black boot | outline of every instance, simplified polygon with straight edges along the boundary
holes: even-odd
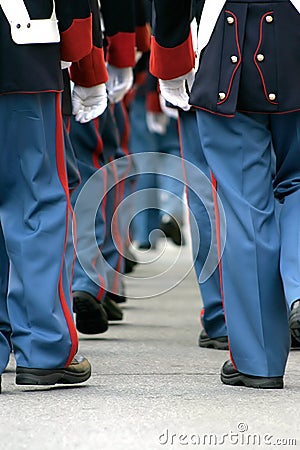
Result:
[[[242,386],[254,388],[269,389],[283,389],[283,377],[265,377],[255,376],[244,374],[235,369],[231,361],[229,360],[224,363],[221,372],[221,381],[225,384],[233,386]]]
[[[76,327],[78,331],[84,334],[93,334],[104,333],[108,328],[108,320],[107,315],[101,303],[94,297],[90,294],[86,292],[80,291],[74,291],[73,294],[73,310],[76,315]]]

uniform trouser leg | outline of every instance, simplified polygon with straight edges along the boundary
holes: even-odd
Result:
[[[9,360],[10,350],[9,339],[10,341],[11,329],[7,308],[8,274],[9,276],[9,261],[8,256],[6,250],[4,238],[1,225],[0,226],[0,375],[4,370]]]
[[[280,261],[280,267],[286,300],[289,308],[295,300],[300,299],[300,194],[300,160],[299,156],[300,142],[300,113],[298,113],[272,116],[271,120],[274,150],[276,155],[277,167],[274,182],[274,189],[275,195],[281,203],[279,217],[281,246]]]
[[[161,215],[166,213],[173,217],[177,221],[180,226],[182,226],[184,221],[183,218],[183,195],[184,191],[183,176],[183,166],[180,157],[180,145],[178,131],[178,125],[177,120],[171,118],[165,134],[161,136],[157,135],[158,149],[158,162],[157,166],[158,178],[158,186],[160,190],[160,207],[162,211]],[[163,174],[170,174],[173,176],[167,175]]]
[[[107,181],[106,220],[106,232],[102,250],[102,253],[106,261],[107,275],[107,282],[108,280],[107,290],[111,292],[117,293],[121,292],[121,285],[122,275],[124,271],[124,250],[123,243],[126,235],[122,234],[126,227],[122,223],[123,218],[118,208],[124,197],[124,188],[125,180],[129,173],[130,169],[129,161],[125,156],[124,152],[120,144],[119,134],[112,107],[107,107],[107,115],[105,125],[102,134],[104,154],[104,159],[107,169]],[[102,115],[99,119],[101,122]]]
[[[210,247],[213,243],[212,238],[213,238],[212,229],[216,230],[216,223],[214,211],[214,205],[213,192],[211,186],[207,186],[206,194],[201,190],[201,196],[197,195],[199,188],[199,172],[203,173],[206,177],[210,177],[210,170],[203,153],[199,137],[196,116],[196,112],[186,112],[180,111],[180,132],[183,158],[195,167],[195,170],[190,170],[190,166],[186,166],[186,182],[188,190],[188,202],[189,210],[195,219],[190,221],[194,266],[199,284],[203,303],[203,312],[201,320],[206,331],[210,337],[226,336],[227,332],[222,301],[222,296],[220,284],[220,275],[217,249],[215,248],[216,267],[212,274],[203,282],[200,284],[201,276],[206,259],[208,256]],[[207,212],[209,209],[213,213],[209,216]],[[200,235],[200,240],[196,238],[198,231]],[[197,230],[193,230],[196,226]]]
[[[75,214],[76,230],[76,258],[74,266],[74,273],[72,283],[72,290],[88,292],[100,301],[104,297],[107,281],[105,267],[105,263],[100,250],[103,245],[106,226],[105,208],[106,200],[105,195],[107,184],[107,174],[104,168],[103,149],[103,143],[101,135],[102,129],[101,125],[97,119],[85,124],[77,123],[73,117],[70,124],[70,137],[73,148],[74,149],[81,178],[81,184],[72,194],[71,199]],[[105,122],[106,112],[103,116],[103,125]]]
[[[136,161],[135,165],[137,170],[136,183],[136,189],[134,197],[133,239],[137,241],[138,243],[147,245],[149,242],[149,235],[152,244],[155,245],[157,239],[151,232],[159,227],[159,196],[156,171],[156,159],[159,157],[157,153],[145,153],[132,156]]]
[[[157,162],[158,158],[157,151],[157,143],[154,134],[148,130],[146,122],[146,112],[145,99],[137,97],[131,106],[129,116],[131,129],[130,130],[129,148],[134,163],[136,179],[135,190],[133,197],[133,213],[132,230],[133,240],[143,245],[149,245],[149,236],[151,232],[159,227],[159,202],[157,178]],[[156,245],[156,237],[152,233],[151,238],[151,244]]]
[[[78,341],[71,308],[70,287],[65,264],[65,256],[68,227],[69,202],[60,107],[60,98],[59,94],[46,93],[31,95],[9,95],[1,97],[0,108],[1,145],[0,160],[0,217],[10,266],[7,304],[9,317],[12,329],[12,340],[17,366],[43,368],[54,368],[63,367],[71,361],[77,350]]]
[[[225,211],[227,223],[226,243],[222,259],[224,300],[228,333],[232,358],[238,370],[247,374],[259,376],[281,376],[284,372],[290,344],[286,307],[279,268],[280,239],[275,213],[275,201],[273,193],[271,166],[271,135],[268,116],[237,114],[233,119],[217,116],[201,111],[197,111],[198,128],[204,155],[216,179],[218,192]]]
[[[118,185],[118,177],[121,177],[119,171],[123,173],[126,169],[123,158],[121,163],[117,165],[119,147],[117,139],[116,128],[109,107],[102,116],[86,124],[77,123],[74,119],[71,121],[70,136],[73,147],[75,151],[82,180],[81,185],[72,196],[72,203],[75,209],[77,237],[77,258],[75,264],[73,283],[73,291],[77,290],[88,292],[100,300],[104,297],[106,291],[112,290],[112,286],[116,285],[123,270],[123,263],[122,250],[118,251],[118,242],[121,248],[119,230],[117,221],[112,222],[113,215],[122,195],[122,187]]]
[[[133,196],[130,195],[134,192],[135,183],[134,169],[128,146],[129,144],[130,127],[129,120],[129,116],[123,101],[113,104],[112,112],[115,119],[120,141],[120,149],[123,153],[122,161],[116,161],[116,166],[118,177],[122,179],[122,181],[119,187],[119,203],[123,202],[118,215],[120,230],[120,234],[124,250],[124,255],[128,257],[128,248],[130,244],[130,240],[129,225],[133,216]],[[120,150],[118,152],[122,158]],[[125,172],[124,170],[124,166],[126,166]],[[128,156],[125,161],[125,156]]]

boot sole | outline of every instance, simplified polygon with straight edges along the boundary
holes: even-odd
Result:
[[[89,368],[83,372],[79,373],[71,373],[64,369],[60,369],[56,371],[50,370],[45,370],[22,368],[16,368],[16,385],[44,385],[67,384],[74,384],[81,383],[89,379],[91,375],[91,369]]]
[[[216,340],[217,339],[200,339],[200,337],[198,343],[199,347],[204,348],[220,350],[227,350],[229,349],[228,345],[228,341],[226,339],[224,342]]]
[[[242,386],[254,388],[269,389],[282,389],[284,385],[283,384],[283,378],[281,377],[268,378],[260,377],[254,377],[245,375],[240,373],[232,374],[228,375],[221,372],[221,380],[224,384],[234,386]]]

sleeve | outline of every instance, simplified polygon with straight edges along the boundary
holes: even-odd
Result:
[[[151,45],[150,72],[155,76],[162,79],[172,79],[183,75],[187,73],[194,67],[195,59],[190,28],[190,24],[192,4],[191,0],[154,0],[153,25],[153,33]]]
[[[136,47],[138,51],[145,52],[149,51],[150,49],[151,38],[150,21],[151,3],[147,0],[135,0],[135,9],[136,23],[135,27],[136,41]]]
[[[101,0],[101,8],[105,29],[105,35],[107,43],[106,54],[106,59],[109,64],[119,68],[134,67],[135,63],[135,0]]]
[[[61,44],[60,48],[62,60],[71,62],[79,60],[91,52],[92,46],[92,18],[89,0],[55,0],[55,7],[61,39]]]
[[[159,96],[158,81],[159,80],[149,73],[148,72],[146,83],[146,110],[152,112],[157,113],[162,112],[160,105]]]
[[[93,45],[90,53],[79,61],[72,64],[70,71],[72,81],[77,84],[85,87],[89,87],[106,82],[108,78],[104,57],[102,33],[100,18],[100,12],[98,0],[90,0],[90,2],[92,13],[92,31]]]

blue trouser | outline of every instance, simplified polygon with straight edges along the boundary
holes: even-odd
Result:
[[[7,296],[8,290],[9,268],[9,260],[6,249],[5,244],[2,228],[0,223],[0,268],[1,266],[0,275],[0,331],[1,329],[0,337],[0,341],[3,340],[5,348],[7,343],[2,338],[5,337],[10,347],[10,340],[12,331],[7,308]],[[3,361],[4,367],[6,366],[5,361]]]
[[[182,166],[174,163],[172,172],[170,168],[173,162],[169,155],[180,158],[180,149],[177,123],[175,119],[171,119],[165,134],[150,133],[147,127],[146,120],[146,111],[145,98],[141,96],[136,98],[131,106],[130,113],[130,122],[131,126],[129,146],[133,159],[137,173],[136,192],[134,210],[138,213],[134,219],[133,236],[139,243],[148,243],[149,235],[152,230],[159,228],[161,215],[166,213],[175,218],[181,226],[183,223],[183,196],[184,186],[182,182]],[[173,172],[171,177],[163,174]]]
[[[5,314],[1,317],[0,342],[0,375],[6,366],[10,349],[2,333],[12,329],[11,339],[17,366],[41,368],[56,368],[63,367],[70,362],[77,350],[78,341],[72,313],[70,294],[70,286],[65,263],[65,254],[68,230],[69,201],[65,162],[60,104],[60,95],[52,93],[30,95],[26,94],[0,96],[0,132],[1,138],[0,167],[0,221],[3,233],[0,233],[1,273],[0,312]],[[7,295],[5,278],[9,264]]]
[[[132,159],[129,153],[129,147],[128,149],[130,130],[130,126],[128,112],[123,102],[123,101],[113,104],[113,115],[115,119],[119,136],[120,144],[124,155],[128,155],[128,158],[126,162],[126,172],[118,170],[119,176],[121,176],[123,180],[123,195],[121,195],[120,201],[122,202],[119,214],[120,233],[123,245],[124,255],[125,257],[129,256],[127,250],[131,242],[131,237],[129,231],[129,226],[132,219],[134,205],[132,193],[134,192],[136,182],[135,177],[135,171]],[[120,292],[124,292],[122,288]],[[118,164],[117,165],[117,169],[119,169]],[[125,161],[122,161],[123,165]]]
[[[72,195],[72,202],[76,216],[77,238],[77,257],[75,263],[72,291],[84,291],[90,293],[101,302],[107,291],[118,292],[120,276],[123,270],[122,243],[120,238],[119,221],[113,219],[116,208],[122,196],[122,183],[118,183],[120,172],[126,171],[126,162],[123,157],[118,165],[118,157],[124,155],[119,145],[116,126],[109,108],[103,114],[89,123],[81,124],[72,119],[70,129],[70,137],[75,152],[82,181],[80,186]],[[109,188],[115,185],[113,189]]]
[[[205,194],[205,203],[197,194],[197,189],[195,189],[199,182],[199,175],[197,170],[190,170],[188,165],[186,172],[186,179],[189,209],[196,221],[190,221],[192,245],[194,265],[198,282],[200,283],[202,271],[212,243],[212,235],[211,228],[215,229],[216,225],[215,219],[212,224],[207,212],[207,208],[213,210],[214,204],[213,192],[211,188]],[[218,262],[216,268],[211,275],[200,284],[201,293],[203,304],[203,308],[201,316],[201,321],[206,331],[210,337],[226,336],[227,332],[222,302],[222,294],[220,286],[220,274]],[[182,153],[185,162],[187,161],[192,164],[208,178],[211,176],[210,170],[202,150],[195,112],[189,112],[179,111],[180,123],[180,130]],[[197,235],[196,231],[200,233],[200,240],[193,238]],[[210,216],[214,219],[214,213]],[[198,229],[194,230],[194,225]]]
[[[237,114],[233,119],[219,116],[198,110],[197,115],[198,127],[202,148],[206,159],[216,179],[218,193],[226,214],[227,228],[219,231],[224,235],[226,230],[226,243],[222,259],[223,286],[226,320],[232,358],[238,370],[247,374],[259,376],[281,376],[284,372],[290,344],[286,302],[282,284],[284,271],[280,269],[280,251],[291,247],[292,242],[297,248],[297,235],[293,235],[287,227],[287,217],[292,218],[299,224],[299,208],[289,209],[290,201],[286,202],[286,211],[281,212],[281,231],[275,213],[275,201],[272,180],[272,143],[276,156],[277,166],[274,184],[275,194],[285,202],[289,196],[297,196],[300,176],[299,142],[300,130],[299,113],[283,115],[273,115]]]
[[[272,128],[273,142],[276,158],[276,172],[273,185],[275,196],[281,203],[279,216],[280,238],[280,269],[286,301],[289,308],[291,307],[292,303],[300,298],[300,217],[299,210],[300,200],[299,177],[299,157],[300,139],[299,135],[300,127],[300,113],[296,113],[272,118],[274,125]]]

